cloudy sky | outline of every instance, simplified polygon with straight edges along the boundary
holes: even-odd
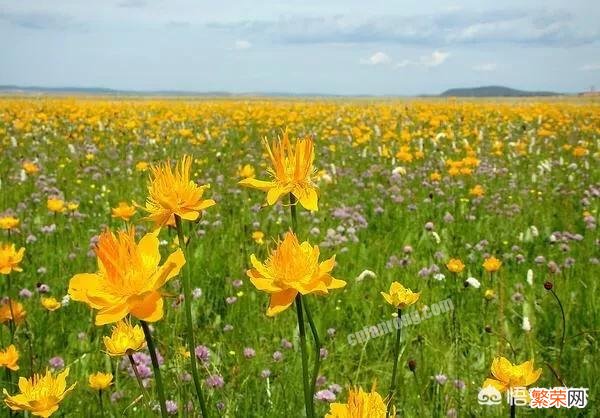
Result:
[[[437,93],[452,87],[498,84],[517,88],[574,92],[600,87],[600,1],[596,0],[465,0],[461,1],[423,0],[222,0],[217,2],[201,0],[106,0],[95,2],[80,0],[0,0],[0,84],[55,86],[89,86],[121,89],[354,94],[401,94]]]

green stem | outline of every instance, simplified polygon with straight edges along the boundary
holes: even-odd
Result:
[[[187,248],[183,231],[182,219],[177,215],[175,215],[176,226],[180,248],[183,250],[186,260],[185,273],[182,280],[183,284],[184,298],[184,306],[186,322],[188,349],[190,353],[190,360],[193,379],[197,397],[199,401],[201,412],[203,417],[207,418],[209,417],[199,377],[198,372],[195,354],[195,347],[192,312],[192,305],[190,263],[190,258],[187,253]]]
[[[294,233],[297,233],[297,220],[296,205],[297,201],[294,195],[290,193],[289,196],[290,211],[291,215],[292,225],[292,229]]]
[[[142,396],[147,406],[149,405],[148,403],[150,399],[145,387],[144,387],[142,378],[141,377],[137,368],[137,366],[134,359],[133,358],[132,353],[127,352],[128,357],[137,380],[139,386],[142,393]]]
[[[560,349],[559,355],[559,359],[558,363],[560,369],[560,364],[564,346],[566,329],[566,319],[564,310],[562,304],[560,300],[553,289],[550,289],[551,294],[553,295],[557,302],[561,312],[562,318],[562,333]]]
[[[322,346],[318,334],[317,329],[314,322],[307,303],[305,300],[304,304],[304,308],[315,343],[315,358],[314,362],[312,382],[311,393],[311,400],[314,395],[316,391],[316,384],[320,367],[320,362],[321,358],[320,354],[320,350]]]
[[[103,406],[102,391],[103,390],[99,390],[98,392],[99,396],[99,404],[101,413],[101,417],[104,417],[105,415]]]
[[[516,405],[513,403],[510,408],[510,418],[516,418]]]
[[[389,400],[390,405],[396,392],[396,383],[398,360],[400,348],[401,334],[401,319],[402,313],[401,309],[397,309],[398,317],[398,325],[394,350],[394,360],[392,374],[391,384],[389,392]]]
[[[296,304],[297,318],[298,322],[300,343],[302,363],[303,381],[303,387],[304,393],[306,414],[308,418],[314,417],[312,396],[310,392],[308,366],[308,356],[306,342],[306,337],[305,326],[303,316],[302,296],[298,293],[295,300]]]
[[[11,333],[11,343],[14,342],[14,337],[16,325],[16,319],[13,310],[13,304],[11,288],[11,276],[12,275],[8,274],[7,279],[7,288],[8,300],[9,308],[11,316],[11,320],[9,322],[9,326]]]
[[[157,393],[158,393],[159,401],[161,412],[162,418],[168,418],[166,407],[166,401],[163,384],[158,361],[156,354],[156,351],[150,330],[147,323],[142,320],[140,322],[144,332],[154,371]]]

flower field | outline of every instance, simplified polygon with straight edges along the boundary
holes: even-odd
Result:
[[[597,225],[600,208],[600,102],[589,99],[498,101],[329,99],[156,99],[0,97],[0,359],[4,416],[130,417],[357,417],[600,416],[596,364],[600,350],[600,238]],[[558,399],[551,388],[587,388],[585,407]],[[532,388],[525,396],[527,405],[509,406],[505,395]]]

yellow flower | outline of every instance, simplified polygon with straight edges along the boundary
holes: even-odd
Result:
[[[386,301],[386,302],[399,309],[403,309],[415,303],[420,297],[420,293],[415,293],[398,282],[394,281],[390,286],[389,293],[380,292]]]
[[[3,303],[0,307],[0,323],[5,323],[9,321],[14,321],[14,323],[19,324],[24,321],[26,316],[26,312],[23,308],[23,306],[20,302],[9,300],[9,302]]]
[[[0,274],[7,275],[13,271],[20,272],[22,271],[20,264],[23,258],[25,252],[25,248],[21,248],[17,251],[14,244],[0,244]]]
[[[46,298],[47,297],[42,297],[41,299],[41,303],[43,307],[49,311],[54,311],[58,309],[62,306],[60,302],[55,299],[54,297],[50,297]]]
[[[4,217],[0,217],[0,229],[5,230],[15,229],[19,224],[19,219],[15,217],[11,216],[2,216]]]
[[[144,161],[141,161],[137,163],[135,167],[137,171],[141,171],[139,172],[145,171],[149,168],[149,164],[148,163]]]
[[[481,197],[485,194],[485,190],[481,185],[477,185],[475,186],[469,190],[469,194],[474,197]]]
[[[75,202],[68,202],[66,205],[67,209],[70,211],[74,211],[78,209],[79,205],[79,203]]]
[[[178,274],[185,261],[181,248],[170,255],[162,266],[158,267],[161,257],[159,250],[158,230],[145,235],[137,244],[135,241],[135,232],[133,228],[116,234],[106,231],[101,234],[95,251],[98,259],[98,272],[94,274],[77,274],[70,279],[69,294],[73,300],[86,303],[93,309],[99,310],[96,319],[96,326],[119,321],[129,314],[141,320],[152,322],[160,320],[163,316],[163,300],[160,288],[170,279]]]
[[[57,213],[61,213],[65,211],[65,202],[61,199],[53,197],[47,199],[47,207],[49,211]]]
[[[509,389],[517,387],[526,387],[531,385],[537,381],[542,373],[542,368],[534,370],[533,360],[527,361],[518,365],[513,365],[510,361],[503,357],[497,357],[492,361],[491,372],[493,377],[485,380],[483,387],[492,386],[499,391],[503,392]]]
[[[496,295],[494,291],[495,290],[490,289],[486,289],[484,293],[484,296],[488,301],[494,299]]]
[[[330,411],[324,418],[385,418],[388,414],[387,406],[383,397],[373,389],[370,393],[363,391],[362,388],[350,390],[347,403],[334,403],[330,404]],[[392,407],[389,412],[389,416],[395,416],[395,407]]]
[[[483,262],[483,266],[486,271],[492,273],[490,272],[495,272],[499,270],[502,264],[502,262],[493,256],[488,258]]]
[[[450,259],[446,266],[450,272],[455,273],[461,273],[464,269],[465,265],[463,263],[460,259],[456,259],[452,258],[454,259]]]
[[[112,209],[112,218],[119,218],[128,221],[136,212],[135,206],[131,206],[126,202],[119,202],[118,206]]]
[[[112,329],[111,337],[105,336],[103,337],[103,341],[106,348],[106,353],[111,356],[121,356],[141,350],[145,345],[145,337],[142,328],[138,325],[132,326],[129,321],[119,320]]]
[[[430,173],[430,180],[433,182],[438,182],[440,181],[442,177],[440,173],[437,171]]]
[[[169,162],[151,168],[151,182],[148,187],[149,196],[146,202],[146,210],[151,214],[146,218],[151,220],[159,227],[175,223],[174,214],[185,220],[194,221],[200,217],[200,211],[215,205],[215,201],[211,199],[202,199],[203,193],[210,185],[199,186],[190,179],[190,175],[192,160],[191,156],[184,156],[173,172]]]
[[[245,164],[247,165],[241,166],[238,169],[238,176],[244,178],[254,178],[255,176],[255,171],[253,167],[249,164]]]
[[[261,231],[254,231],[252,234],[252,238],[256,243],[260,245],[264,244],[264,233]]]
[[[330,290],[344,287],[347,282],[333,278],[330,274],[335,264],[335,256],[323,262],[319,263],[320,252],[318,246],[311,246],[308,241],[300,244],[295,234],[288,232],[275,250],[270,255],[264,264],[258,261],[253,253],[250,258],[253,268],[248,270],[247,274],[256,288],[271,294],[269,307],[267,311],[267,316],[273,316],[287,309],[293,302],[298,293],[304,295],[312,293],[321,294],[328,294]]]
[[[3,390],[6,405],[12,410],[17,411],[29,411],[35,416],[44,417],[48,417],[58,410],[59,404],[70,391],[75,387],[76,383],[67,388],[66,385],[66,378],[70,372],[68,366],[64,371],[55,376],[48,370],[44,376],[36,374],[29,379],[20,376],[18,384],[21,393],[10,396],[5,388]]]
[[[19,359],[19,353],[16,348],[12,343],[4,350],[0,350],[0,367],[5,367],[13,371],[19,370],[19,367],[17,363]]]
[[[268,171],[274,181],[265,181],[249,178],[239,181],[240,185],[257,189],[267,192],[267,205],[273,205],[284,195],[292,193],[305,209],[313,211],[318,210],[318,203],[317,188],[313,180],[316,171],[313,167],[314,153],[314,144],[311,138],[296,139],[296,143],[292,145],[285,131],[283,138],[273,142],[271,148],[266,139],[264,142],[271,161],[271,166]]]
[[[113,376],[112,373],[107,373],[97,372],[89,376],[88,381],[90,388],[101,391],[107,388],[112,385]]]
[[[28,175],[29,174],[36,174],[40,170],[38,165],[36,163],[28,161],[26,161],[22,163],[22,167]]]

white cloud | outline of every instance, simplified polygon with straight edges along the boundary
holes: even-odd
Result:
[[[422,56],[421,59],[422,64],[427,67],[436,67],[444,63],[451,53],[436,50],[429,56]]]
[[[482,64],[475,65],[471,68],[475,71],[486,72],[490,72],[495,71],[497,67],[497,63],[484,63]]]
[[[580,67],[580,70],[585,71],[600,71],[600,64],[587,64]]]
[[[406,59],[396,63],[396,67],[401,68],[409,66],[432,67],[436,67],[444,63],[450,55],[450,53],[436,50],[430,54],[421,56],[418,60],[414,60]]]
[[[234,49],[241,50],[248,49],[252,47],[252,45],[249,41],[245,40],[236,40],[235,43]]]
[[[391,58],[386,54],[380,51],[375,53],[372,56],[367,59],[361,59],[361,63],[363,64],[372,65],[378,65],[387,64],[391,62]]]

